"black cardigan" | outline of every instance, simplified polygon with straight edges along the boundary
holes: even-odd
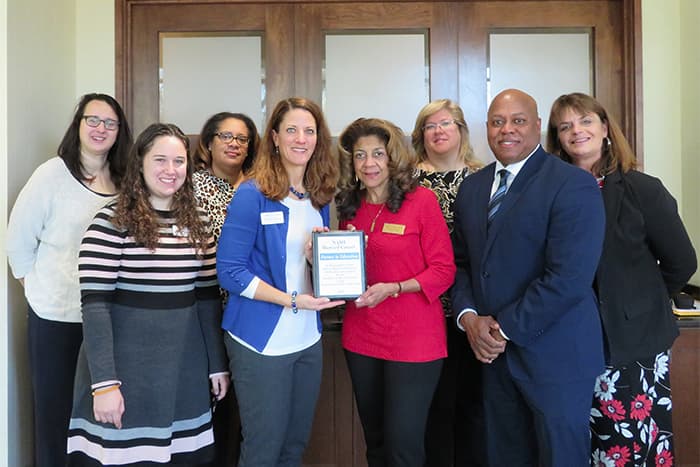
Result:
[[[626,173],[615,172],[606,177],[602,191],[606,213],[606,229],[603,252],[595,279],[603,328],[605,333],[607,362],[614,366],[622,366],[654,355],[670,348],[679,333],[675,317],[672,313],[670,297],[680,291],[697,268],[696,254],[678,213],[676,201],[657,178],[633,170]]]

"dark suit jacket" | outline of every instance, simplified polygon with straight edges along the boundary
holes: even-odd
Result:
[[[670,296],[680,291],[697,268],[696,255],[688,235],[678,214],[676,201],[658,179],[636,171],[624,173],[616,172],[606,177],[602,192],[606,211],[606,228],[603,254],[596,275],[596,286],[607,346],[608,360],[613,365],[618,366],[655,355],[670,348],[678,333],[676,319],[672,313]]]
[[[565,163],[539,147],[522,168],[509,189],[487,233],[487,207],[494,175],[495,163],[466,178],[460,188],[455,204],[455,250],[457,273],[451,295],[456,316],[465,308],[473,308],[481,315],[493,315],[510,340],[504,352],[512,378],[535,382],[570,382],[592,377],[602,373],[604,366],[602,333],[596,298],[592,288],[592,282],[602,249],[604,230],[604,210],[600,190],[591,174]]]

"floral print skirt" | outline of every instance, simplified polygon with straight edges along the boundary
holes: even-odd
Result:
[[[624,367],[606,367],[606,371],[596,379],[594,398],[590,418],[590,424],[592,440],[592,454],[591,465],[609,467],[640,466],[671,467],[674,461],[673,450],[672,409],[669,366],[670,360],[670,351],[665,351],[651,358],[638,361]]]

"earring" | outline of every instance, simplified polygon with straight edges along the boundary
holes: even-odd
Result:
[[[609,151],[610,151],[611,147],[612,147],[612,143],[610,138],[606,136],[605,139],[605,149]]]
[[[274,148],[274,153],[275,155],[279,155],[279,146],[275,145]]]

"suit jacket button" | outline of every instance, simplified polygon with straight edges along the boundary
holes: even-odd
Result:
[[[484,278],[488,278],[490,276],[488,272],[484,271],[482,274],[483,279]]]

